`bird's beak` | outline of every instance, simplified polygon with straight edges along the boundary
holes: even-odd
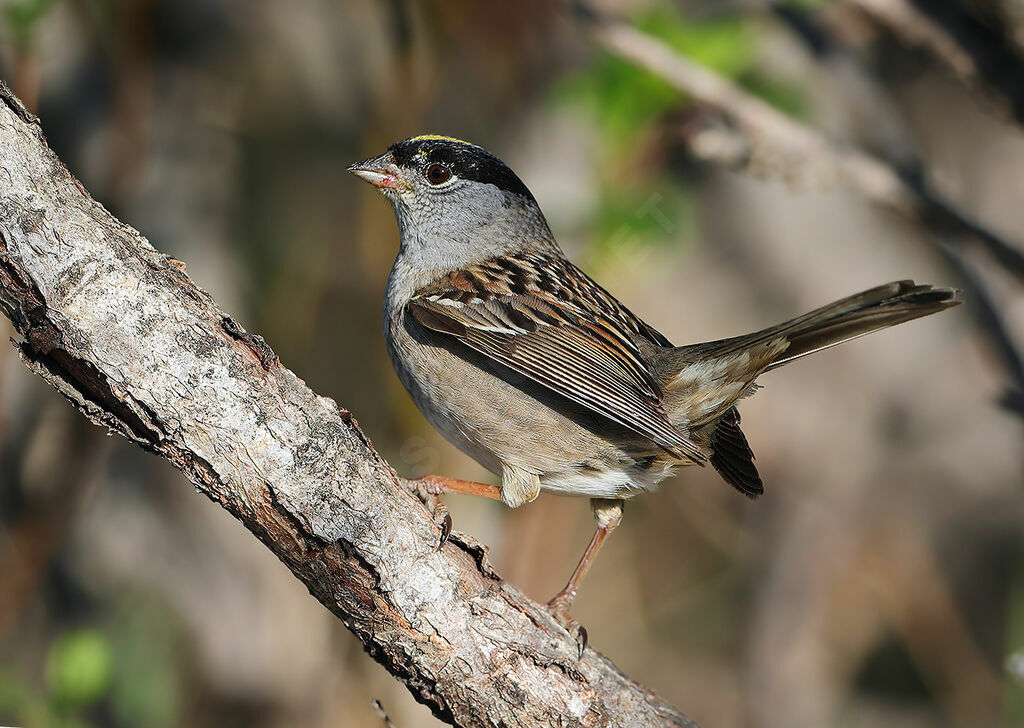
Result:
[[[401,185],[401,171],[395,163],[392,153],[388,152],[380,156],[359,162],[348,167],[348,171],[370,184],[381,190],[393,189]]]

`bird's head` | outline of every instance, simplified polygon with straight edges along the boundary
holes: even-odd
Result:
[[[550,231],[532,194],[515,173],[497,157],[479,146],[455,138],[437,135],[422,135],[392,144],[385,153],[350,166],[349,171],[377,188],[394,205],[400,228],[403,252],[413,248],[442,248],[441,253],[460,259],[479,259],[536,245],[546,247],[552,243]]]

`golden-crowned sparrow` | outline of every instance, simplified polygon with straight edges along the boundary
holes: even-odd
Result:
[[[383,154],[351,166],[349,171],[375,186],[395,206],[401,246],[388,280],[383,324],[388,350],[399,377],[426,418],[453,444],[501,478],[499,488],[432,476],[431,484],[445,490],[495,496],[512,508],[534,500],[541,490],[590,498],[598,529],[567,586],[548,604],[564,624],[579,581],[603,541],[620,520],[623,500],[650,489],[685,465],[710,463],[730,485],[751,498],[764,491],[741,427],[736,402],[755,391],[755,379],[763,372],[856,337],[948,308],[958,303],[955,290],[899,281],[858,293],[781,324],[745,336],[676,347],[565,258],[531,192],[506,164],[480,147],[452,138],[427,134],[396,143]]]

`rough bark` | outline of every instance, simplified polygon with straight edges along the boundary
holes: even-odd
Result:
[[[155,250],[141,234],[115,219],[83,189],[46,145],[39,123],[0,82],[0,305],[24,339],[16,344],[25,363],[90,418],[173,463],[205,494],[241,520],[362,642],[368,651],[438,716],[456,726],[693,726],[684,715],[629,679],[593,649],[577,660],[577,644],[543,609],[500,578],[488,565],[486,549],[458,533],[438,552],[439,530],[431,514],[374,450],[349,413],[330,399],[317,395],[280,363],[261,338],[249,335],[192,282],[176,262]]]

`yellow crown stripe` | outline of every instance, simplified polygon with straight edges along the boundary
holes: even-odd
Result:
[[[458,138],[448,136],[435,134],[424,134],[412,138],[408,141],[415,142],[433,140],[442,141],[446,141],[464,144],[474,146],[472,143]]]

